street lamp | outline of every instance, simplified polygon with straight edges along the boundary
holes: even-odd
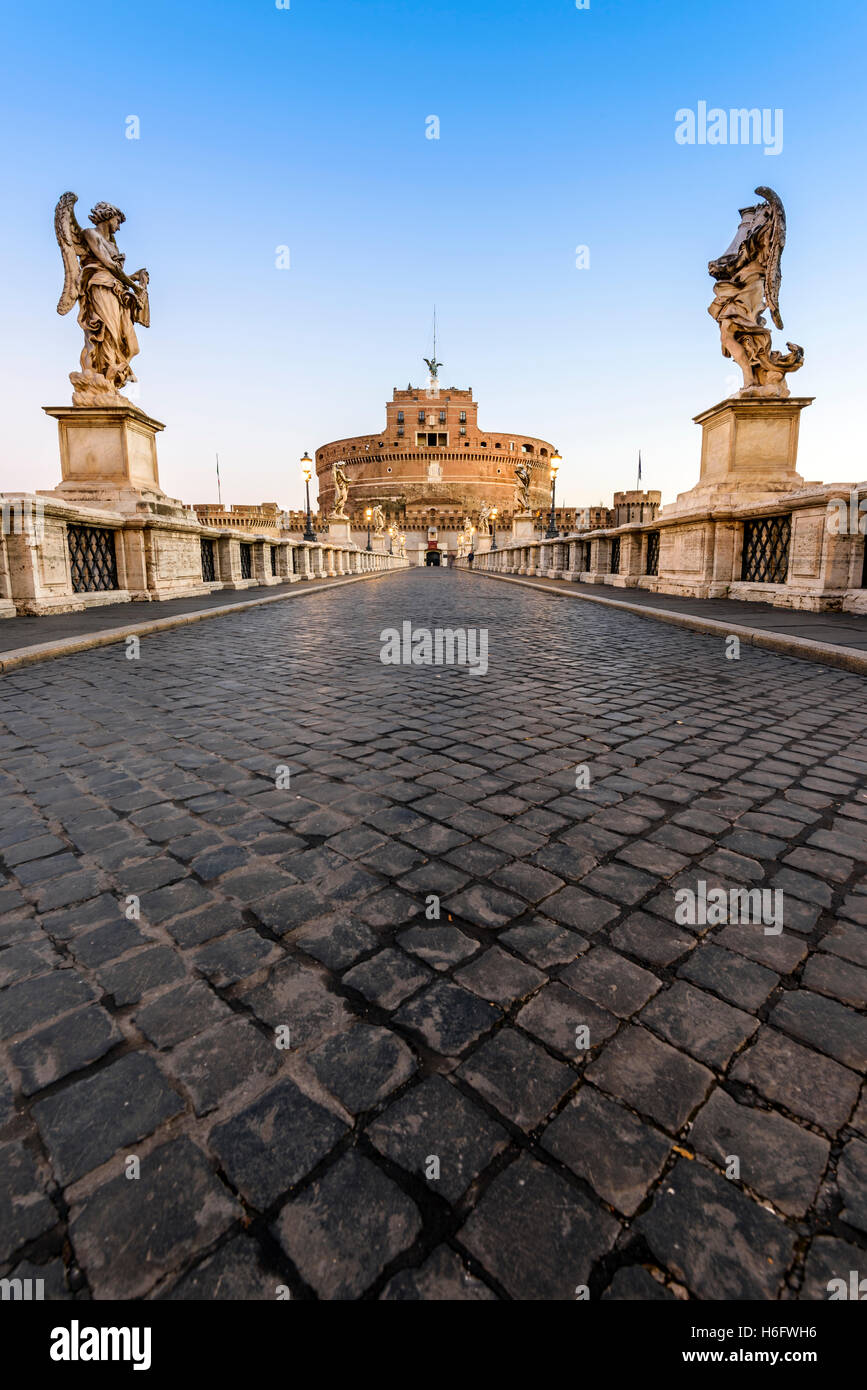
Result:
[[[366,551],[372,551],[371,538],[371,530],[372,508],[368,507],[365,511],[365,516],[367,523],[367,540]]]
[[[545,534],[547,539],[554,538],[559,534],[558,529],[555,524],[555,499],[556,479],[560,464],[562,461],[561,456],[555,451],[551,458],[550,466],[551,480],[551,503],[550,516],[547,530]]]
[[[388,528],[389,542],[389,555],[393,555],[393,539],[396,533],[395,529],[392,525]]]
[[[492,540],[491,547],[491,550],[497,550],[496,535],[496,520],[498,513],[498,509],[494,508],[491,513]]]
[[[316,541],[316,536],[312,527],[310,504],[309,485],[312,474],[312,461],[306,450],[300,461],[305,484],[306,498],[306,527],[303,539],[309,542]]]
[[[405,558],[405,547],[406,535],[402,533],[399,538],[401,550],[401,556]]]

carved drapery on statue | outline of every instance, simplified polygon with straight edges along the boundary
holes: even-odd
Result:
[[[332,515],[335,519],[344,520],[348,519],[344,510],[349,491],[349,485],[345,470],[345,464],[343,460],[339,460],[334,463],[332,471],[334,492],[334,506]]]
[[[708,271],[715,281],[714,298],[708,312],[720,323],[722,354],[733,360],[743,371],[744,385],[738,394],[742,397],[788,397],[786,374],[801,367],[804,357],[803,348],[789,341],[787,354],[771,350],[771,332],[765,321],[764,310],[768,310],[775,326],[781,330],[784,324],[779,311],[780,266],[786,235],[785,213],[779,196],[770,188],[760,187],[754,191],[766,201],[740,210],[741,221],[733,241],[721,257],[708,263]]]
[[[384,532],[385,526],[385,520],[382,508],[378,503],[373,508],[372,520],[375,534],[380,535]]]
[[[519,460],[514,466],[514,475],[516,480],[515,493],[515,506],[520,513],[530,512],[530,494],[531,472],[529,464]]]
[[[116,245],[115,232],[125,220],[124,214],[112,205],[101,201],[89,213],[93,228],[81,229],[75,217],[76,194],[69,192],[62,194],[55,211],[55,230],[64,265],[64,287],[56,310],[63,316],[78,303],[78,321],[85,339],[80,361],[80,371],[71,373],[74,406],[129,404],[119,392],[128,382],[137,380],[129,363],[139,350],[135,325],[150,326],[148,273],[144,268],[128,276],[124,269],[125,256]]]
[[[485,502],[480,508],[478,526],[478,532],[480,536],[489,536],[491,531],[490,524],[490,506]]]

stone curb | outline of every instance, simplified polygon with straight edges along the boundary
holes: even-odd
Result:
[[[737,636],[744,644],[768,649],[779,654],[824,664],[859,674],[867,674],[867,652],[804,638],[795,637],[694,615],[580,593],[580,587],[561,588],[517,577],[488,572],[462,569],[461,573],[471,573],[479,577],[514,583],[530,589],[598,604],[706,634],[723,637]]]
[[[293,584],[287,592],[262,596],[258,598],[131,624],[55,641],[11,650],[0,654],[0,674],[40,662],[123,641],[128,637],[152,635],[178,627],[229,614],[235,614],[254,607],[295,598],[307,593],[317,593],[357,582],[383,578],[403,570],[383,570],[311,584],[302,580]]]

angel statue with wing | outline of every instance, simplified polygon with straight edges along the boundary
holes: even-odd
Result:
[[[479,511],[478,532],[479,536],[489,536],[491,531],[490,520],[491,510],[487,502],[483,502]]]
[[[520,460],[514,464],[514,474],[516,482],[515,491],[515,505],[519,513],[526,513],[530,511],[530,492],[531,474],[530,465],[526,462]]]
[[[803,348],[789,341],[787,354],[771,350],[771,332],[765,321],[764,310],[768,310],[775,326],[781,330],[784,324],[779,311],[780,265],[786,237],[786,221],[782,201],[769,187],[759,187],[754,191],[766,201],[740,210],[741,221],[733,241],[721,257],[708,263],[708,271],[715,281],[713,301],[708,311],[720,325],[723,356],[733,359],[743,372],[744,383],[740,397],[786,397],[790,394],[784,375],[800,368],[804,358]]]
[[[333,465],[334,506],[332,516],[336,519],[347,519],[344,509],[349,491],[349,485],[345,470],[345,461],[337,460]]]
[[[107,202],[98,202],[88,215],[93,228],[81,229],[75,217],[76,194],[69,192],[62,194],[55,211],[55,230],[64,265],[64,287],[56,310],[63,316],[78,302],[78,322],[86,338],[80,360],[81,372],[71,373],[74,405],[83,406],[129,403],[117,393],[130,381],[137,380],[129,363],[139,351],[135,325],[149,326],[148,272],[143,268],[128,276],[124,269],[125,256],[116,245],[115,232],[126,219],[120,210]]]
[[[372,516],[375,534],[380,535],[384,532],[385,526],[385,520],[382,508],[378,503],[373,508],[373,516]]]

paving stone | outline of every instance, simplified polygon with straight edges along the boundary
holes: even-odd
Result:
[[[328,1154],[347,1129],[342,1121],[304,1094],[291,1079],[283,1079],[234,1116],[211,1131],[209,1143],[231,1183],[251,1205],[263,1212],[294,1186]]]
[[[372,928],[387,928],[402,925],[411,921],[422,910],[419,902],[394,888],[387,888],[371,897],[358,908],[358,915],[362,921]]]
[[[718,994],[730,1002],[748,1011],[755,1011],[765,1002],[779,982],[779,976],[765,968],[710,942],[705,942],[678,968],[678,975]]]
[[[574,1300],[576,1286],[586,1283],[594,1263],[613,1246],[619,1231],[619,1222],[554,1172],[527,1156],[522,1156],[493,1181],[458,1234],[458,1239],[514,1300]]]
[[[98,1188],[71,1209],[70,1235],[76,1255],[86,1274],[95,1299],[139,1299],[159,1279],[213,1243],[242,1213],[238,1204],[213,1173],[203,1154],[186,1138],[179,1138],[154,1150],[142,1159],[140,1179],[132,1183],[122,1174]]]
[[[292,932],[291,937],[292,943],[311,956],[333,970],[341,970],[378,946],[378,937],[351,912],[339,910],[335,912],[326,913]]]
[[[737,1156],[740,1162],[740,1180],[748,1187],[768,1198],[786,1215],[803,1216],[812,1204],[828,1159],[830,1147],[827,1141],[773,1111],[738,1104],[718,1087],[698,1114],[690,1131],[690,1142],[725,1171],[730,1156]]]
[[[831,1136],[846,1122],[858,1097],[859,1079],[855,1073],[832,1060],[804,1047],[769,1027],[762,1027],[753,1045],[735,1061],[729,1073],[730,1079],[752,1086],[760,1095],[799,1116],[814,1122]]]
[[[867,1234],[867,1143],[857,1139],[851,1139],[845,1146],[838,1161],[837,1174],[837,1182],[844,1204],[840,1214],[840,1219],[863,1233]]]
[[[96,990],[74,971],[65,969],[50,972],[39,977],[11,986],[0,994],[0,1038],[8,1038],[31,1029],[96,998]]]
[[[542,917],[537,917],[531,921],[509,929],[501,934],[500,941],[510,949],[516,951],[534,964],[544,969],[569,962],[588,949],[589,943],[577,933]]]
[[[199,910],[180,916],[166,925],[166,932],[183,948],[190,948],[231,932],[243,929],[246,923],[241,909],[230,903],[217,903],[203,910]]]
[[[807,948],[802,940],[784,933],[777,935],[766,935],[760,926],[751,924],[729,925],[714,933],[713,940],[714,944],[738,953],[764,966],[780,975],[792,973],[807,955]]]
[[[859,926],[846,922],[840,922],[824,935],[821,942],[822,950],[832,953],[867,968],[867,930]]]
[[[207,850],[190,861],[190,870],[206,882],[213,880],[238,868],[249,860],[249,854],[244,848],[235,845],[227,844]]]
[[[112,923],[81,934],[74,938],[71,948],[76,960],[85,967],[91,968],[103,965],[137,947],[149,944],[149,938],[142,933],[133,921],[125,921],[117,923]]]
[[[412,1245],[422,1226],[417,1208],[387,1176],[361,1155],[350,1151],[307,1190],[284,1206],[273,1228],[277,1239],[304,1279],[324,1300],[358,1299],[395,1257]]]
[[[21,1280],[42,1281],[42,1297],[47,1301],[72,1301],[74,1296],[69,1289],[66,1278],[66,1270],[62,1260],[58,1258],[39,1265],[29,1260],[22,1261],[9,1270],[7,1278]]]
[[[183,978],[186,972],[183,961],[175,950],[167,946],[152,946],[124,960],[108,964],[98,969],[96,973],[105,992],[112,997],[117,1007],[140,1001],[143,996],[155,989]]]
[[[678,1131],[707,1095],[714,1081],[713,1074],[705,1067],[637,1025],[629,1025],[603,1049],[601,1055],[586,1069],[586,1077],[605,1091],[655,1120],[671,1132]]]
[[[432,971],[398,949],[389,947],[354,967],[343,976],[343,983],[364,995],[367,999],[385,1009],[393,1009],[433,976]]]
[[[814,992],[827,995],[856,1009],[867,1009],[867,971],[830,954],[818,953],[807,960],[802,977],[802,986]]]
[[[851,1297],[852,1275],[854,1271],[856,1289],[860,1287],[859,1300],[863,1300],[867,1287],[862,1283],[867,1277],[867,1252],[841,1239],[821,1235],[813,1240],[806,1258],[803,1282],[798,1296],[799,1300],[833,1301],[840,1298],[842,1293],[845,1298]],[[844,1291],[840,1290],[839,1281],[843,1281]]]
[[[394,1023],[420,1036],[432,1050],[444,1056],[453,1056],[459,1054],[497,1023],[502,1016],[501,1010],[451,981],[441,979],[401,1006],[393,1016]]]
[[[478,1092],[482,1097],[516,1125],[525,1130],[532,1130],[539,1124],[575,1082],[575,1074],[570,1068],[554,1060],[541,1048],[511,1027],[504,1027],[491,1038],[480,1045],[458,1069],[457,1074]]]
[[[283,1276],[266,1262],[256,1242],[245,1234],[233,1237],[215,1253],[198,1264],[169,1289],[158,1296],[160,1300],[175,1301],[273,1301],[277,1296],[277,1290],[284,1282]]]
[[[636,1229],[644,1236],[655,1256],[698,1298],[727,1300],[776,1299],[793,1253],[796,1236],[780,1219],[765,1210],[726,1180],[695,1161],[680,1159],[659,1189],[649,1210],[637,1219]]]
[[[447,853],[445,857],[451,863],[470,874],[481,877],[508,861],[509,855],[489,845],[476,841],[469,843],[465,843]]]
[[[41,1176],[33,1153],[21,1143],[17,1142],[0,1143],[0,1260],[4,1261],[10,1258],[17,1249],[52,1229],[58,1222],[58,1214],[45,1192],[46,1181]]]
[[[862,1072],[867,1068],[867,1020],[854,1011],[834,1000],[801,989],[784,993],[770,1015],[769,1020],[773,1025],[842,1063]]]
[[[526,903],[514,895],[488,884],[474,884],[444,901],[443,909],[462,919],[480,926],[495,930],[502,928],[526,911]]]
[[[271,896],[257,899],[252,908],[259,921],[280,936],[322,915],[329,907],[327,900],[317,889],[305,884],[287,888]]]
[[[631,914],[611,931],[609,938],[611,945],[652,965],[669,965],[694,948],[695,942],[691,936],[659,918],[643,911]]]
[[[129,1053],[95,1074],[73,1083],[62,1090],[34,1104],[33,1114],[59,1180],[65,1186],[105,1162],[122,1146],[138,1141],[154,1131],[160,1124],[183,1111],[184,1105],[151,1058],[140,1053]]]
[[[231,1012],[226,1004],[200,980],[190,980],[155,999],[135,1012],[133,1021],[147,1039],[159,1048],[168,1048],[228,1017]]]
[[[645,1124],[592,1087],[583,1085],[575,1096],[546,1129],[541,1141],[543,1147],[590,1184],[601,1198],[627,1216],[633,1215],[658,1177],[670,1153],[671,1141],[654,1128]]]
[[[641,1012],[641,1022],[677,1047],[710,1066],[723,1070],[732,1057],[758,1028],[758,1021],[751,1016],[682,980],[678,980],[667,990],[656,996]]]
[[[473,1181],[506,1145],[508,1136],[500,1126],[445,1078],[435,1075],[420,1082],[402,1095],[368,1126],[367,1135],[377,1149],[450,1203],[457,1201]],[[429,1159],[434,1156],[439,1160],[439,1177],[428,1177]]]
[[[326,977],[318,969],[301,965],[294,961],[284,961],[273,967],[265,983],[239,992],[238,997],[264,1022],[273,1027],[289,1026],[293,1050],[308,1048],[349,1026],[352,1017],[346,1003],[329,989]]]
[[[207,1029],[180,1043],[166,1056],[165,1063],[167,1069],[191,1095],[196,1115],[203,1115],[222,1103],[227,1096],[244,1086],[254,1089],[278,1070],[280,1055],[273,1040],[269,1041],[246,1019],[233,1017]]]
[[[621,1018],[629,1017],[644,1005],[662,986],[662,982],[652,974],[601,945],[595,947],[559,973],[559,978],[572,989]]]
[[[141,898],[140,908],[143,918],[150,923],[159,924],[168,919],[204,906],[210,906],[214,901],[210,892],[200,884],[188,877],[179,881],[145,894]]]
[[[522,1008],[515,1018],[521,1027],[572,1061],[577,1061],[611,1037],[618,1027],[618,1019],[582,995],[560,983],[550,983]],[[579,1047],[576,1038],[576,1029],[586,1026],[589,1031],[589,1048]]]
[[[418,957],[436,970],[443,971],[459,963],[479,950],[479,943],[456,928],[425,922],[402,933],[398,938],[399,945],[406,951]]]
[[[455,974],[455,980],[483,998],[506,1009],[517,1000],[525,998],[546,981],[547,977],[542,972],[511,955],[497,946],[493,946]]]
[[[280,956],[280,951],[274,944],[264,939],[251,927],[212,942],[198,950],[193,958],[194,967],[216,988],[226,988],[254,974]]]
[[[599,930],[617,917],[621,909],[615,904],[594,896],[575,886],[567,886],[545,900],[544,909],[546,915],[565,926],[577,929],[583,933],[592,934]]]
[[[309,1063],[322,1084],[353,1114],[369,1110],[401,1086],[416,1071],[416,1062],[410,1050],[402,1040],[386,1029],[359,1025],[330,1039],[310,1054]]]
[[[122,1039],[122,1034],[109,1014],[98,1005],[94,1004],[77,1011],[33,1033],[9,1049],[11,1059],[21,1074],[21,1088],[24,1095],[30,1095],[102,1057]]]
[[[404,1269],[390,1279],[380,1295],[380,1301],[496,1301],[497,1296],[480,1280],[474,1277],[465,1267],[458,1256],[446,1246],[437,1247],[424,1263],[417,1269]]]
[[[564,880],[542,868],[516,860],[494,869],[491,876],[494,883],[534,904],[545,898],[558,889],[564,886]]]

